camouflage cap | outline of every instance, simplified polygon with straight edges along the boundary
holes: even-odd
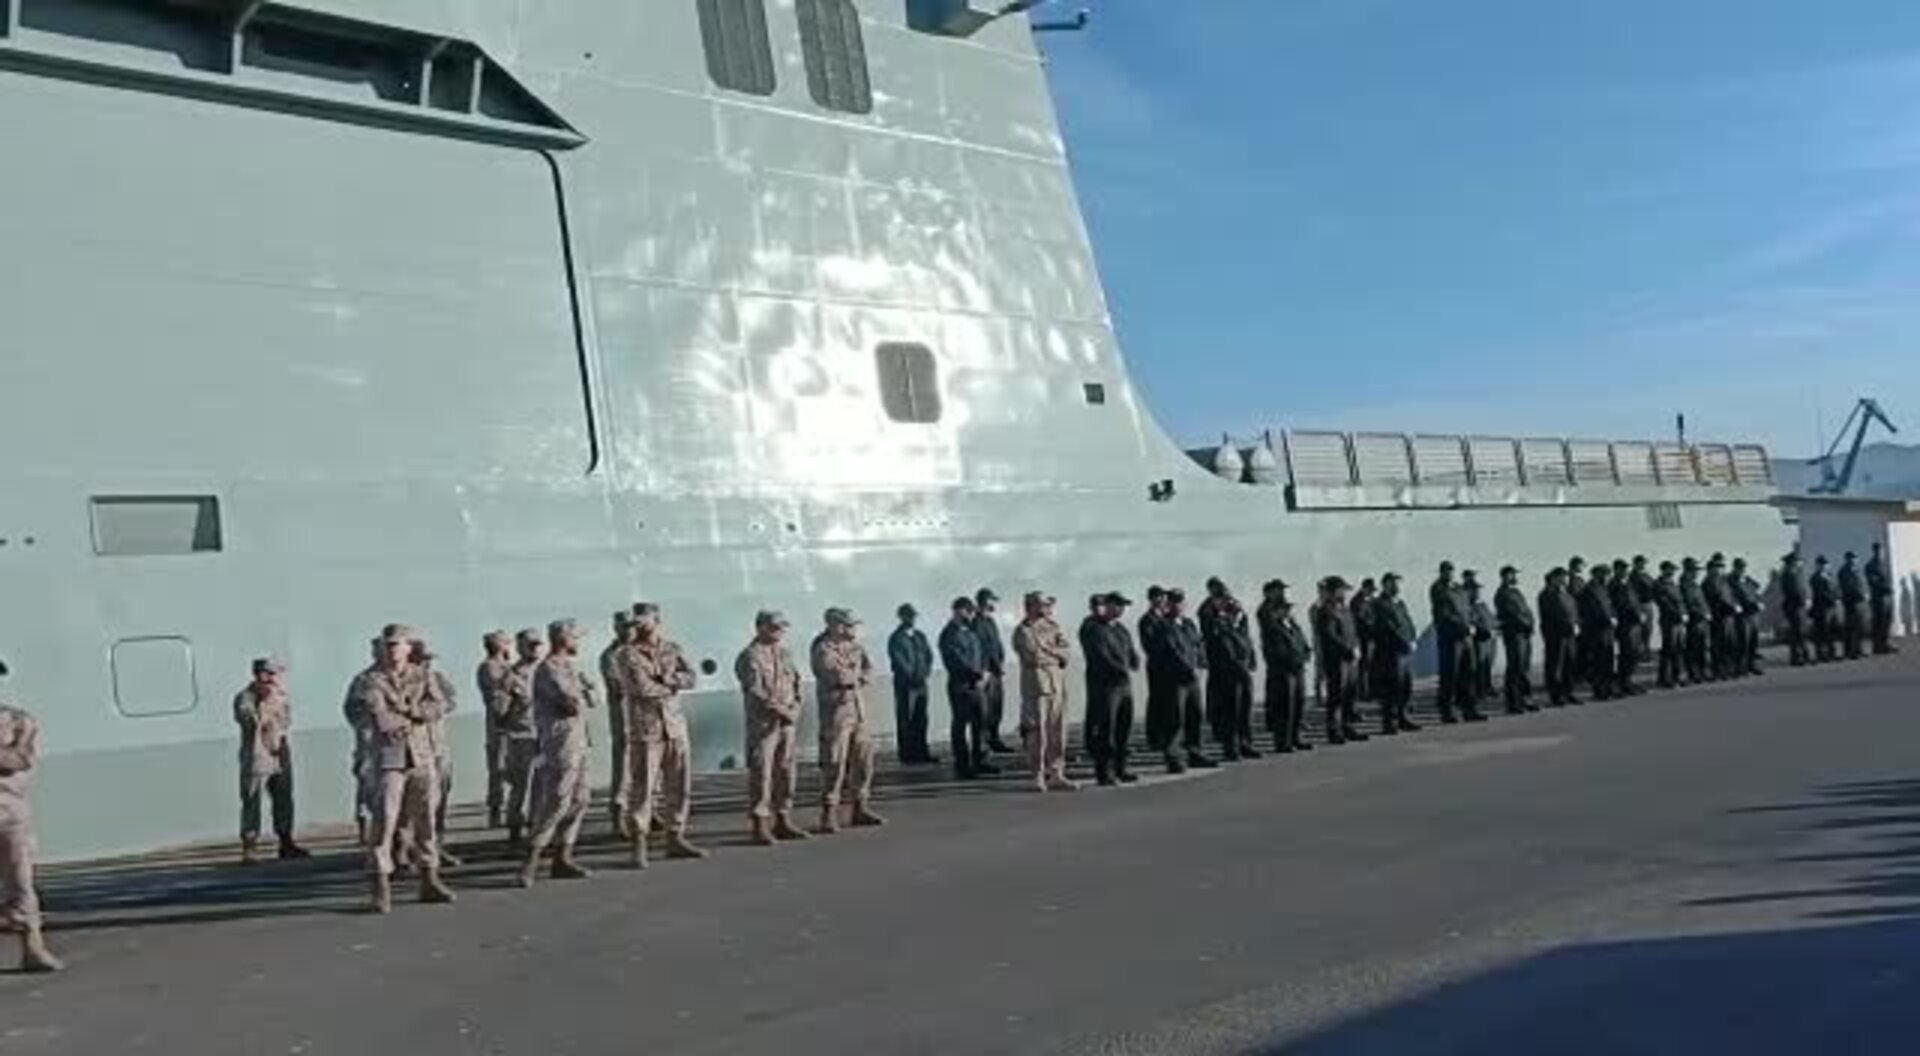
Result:
[[[1042,606],[1054,604],[1056,599],[1043,591],[1036,590],[1025,593],[1023,603],[1028,606]]]
[[[772,626],[777,627],[788,627],[789,623],[786,617],[778,610],[763,609],[757,612],[754,620],[756,628]]]
[[[269,655],[253,659],[251,666],[252,671],[256,676],[266,673],[285,673],[287,669],[285,664],[275,656]]]
[[[630,610],[630,618],[636,620],[651,616],[656,616],[660,614],[661,610],[658,604],[650,602],[636,602]]]
[[[550,638],[557,638],[563,635],[575,633],[577,629],[577,622],[570,618],[562,618],[551,621],[547,626],[547,633]]]
[[[416,629],[409,625],[398,623],[393,623],[384,626],[381,631],[380,638],[385,641],[412,641],[421,637]]]
[[[517,642],[523,645],[539,645],[545,640],[541,631],[536,628],[529,627],[522,629],[516,633],[515,638]]]
[[[834,607],[826,610],[822,617],[827,626],[856,626],[860,622],[854,614],[848,608]]]
[[[437,659],[437,655],[425,640],[416,638],[412,641],[413,657],[417,662],[430,662]]]

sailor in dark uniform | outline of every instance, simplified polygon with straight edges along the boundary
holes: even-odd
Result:
[[[1726,584],[1724,555],[1715,552],[1709,560],[1700,586],[1709,610],[1709,641],[1710,649],[1709,668],[1714,678],[1723,680],[1739,676],[1732,658],[1735,652],[1733,625],[1735,607]]]
[[[1610,569],[1605,563],[1594,566],[1586,587],[1578,597],[1582,646],[1588,651],[1584,667],[1594,700],[1605,700],[1614,697],[1616,626],[1609,583]]]
[[[1810,597],[1809,618],[1809,632],[1813,642],[1816,662],[1831,662],[1837,659],[1836,634],[1838,627],[1838,597],[1834,582],[1827,570],[1828,558],[1823,554],[1815,557],[1813,573],[1809,578]]]
[[[1727,581],[1730,595],[1735,607],[1735,624],[1737,643],[1737,652],[1733,662],[1736,670],[1745,675],[1759,675],[1763,673],[1759,659],[1760,638],[1759,619],[1762,607],[1761,587],[1748,573],[1744,557],[1735,557],[1732,562]]]
[[[1841,608],[1841,624],[1845,658],[1850,660],[1863,658],[1863,641],[1866,631],[1866,595],[1865,586],[1858,567],[1856,553],[1847,550],[1837,577],[1837,583]]]
[[[1428,591],[1438,659],[1438,708],[1443,723],[1455,723],[1457,710],[1470,721],[1479,721],[1469,688],[1472,681],[1471,626],[1464,597],[1453,579],[1454,567],[1450,561],[1443,561]]]
[[[1307,696],[1307,671],[1312,658],[1312,649],[1306,632],[1295,618],[1284,581],[1275,578],[1264,585],[1262,602],[1256,612],[1266,670],[1265,689],[1266,723],[1277,753],[1311,750],[1312,746],[1301,735]]]
[[[1466,603],[1471,634],[1470,648],[1471,664],[1471,700],[1476,707],[1491,700],[1493,693],[1493,670],[1495,654],[1495,621],[1493,611],[1484,598],[1475,570],[1466,570],[1462,575],[1462,589]]]
[[[1654,584],[1653,593],[1660,633],[1660,648],[1658,664],[1658,685],[1663,688],[1674,688],[1682,684],[1683,657],[1685,649],[1686,605],[1676,576],[1677,566],[1670,560],[1663,560],[1659,566],[1660,574]]]
[[[1780,629],[1789,650],[1790,665],[1795,667],[1804,666],[1810,661],[1807,645],[1808,631],[1808,586],[1798,551],[1794,549],[1783,558],[1779,576],[1781,619]]]
[[[1504,691],[1505,709],[1510,715],[1539,709],[1531,701],[1532,648],[1536,619],[1534,613],[1518,583],[1518,570],[1509,564],[1500,570],[1501,585],[1495,593],[1494,606],[1505,657]]]
[[[1417,731],[1420,727],[1411,721],[1408,713],[1413,691],[1411,657],[1418,640],[1418,633],[1400,589],[1401,579],[1397,573],[1389,572],[1383,577],[1383,589],[1373,601],[1372,625],[1376,637],[1372,653],[1374,668],[1374,683],[1381,710],[1381,733],[1387,735]]]
[[[1875,655],[1888,655],[1895,651],[1891,643],[1891,634],[1894,611],[1894,589],[1881,543],[1874,542],[1864,572],[1869,600],[1872,649]]]
[[[1695,558],[1686,556],[1683,560],[1680,587],[1686,613],[1686,641],[1685,664],[1688,684],[1698,684],[1711,680],[1709,637],[1710,610],[1699,579],[1699,563]]]
[[[1576,671],[1574,652],[1578,642],[1577,631],[1579,619],[1576,599],[1567,588],[1568,577],[1566,569],[1557,567],[1547,572],[1545,585],[1537,597],[1543,648],[1543,674],[1551,707],[1582,703],[1574,694]]]
[[[1617,695],[1634,696],[1645,691],[1634,682],[1640,661],[1641,624],[1642,616],[1630,576],[1630,568],[1626,560],[1615,560],[1612,566],[1609,582],[1609,596],[1615,619],[1615,637],[1616,655],[1614,688]]]
[[[1329,744],[1368,740],[1352,721],[1350,707],[1354,665],[1360,655],[1347,595],[1348,585],[1339,575],[1322,580],[1321,601],[1315,612],[1315,651],[1319,658],[1324,690],[1325,723]]]
[[[1361,653],[1355,667],[1356,684],[1353,696],[1356,702],[1375,700],[1373,652],[1377,638],[1377,631],[1374,623],[1378,593],[1375,580],[1371,578],[1364,578],[1349,604],[1360,645]]]

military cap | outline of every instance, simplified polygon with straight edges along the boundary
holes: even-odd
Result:
[[[1605,562],[1599,562],[1592,567],[1591,572],[1592,577],[1597,579],[1602,578],[1606,578],[1611,575],[1612,569],[1610,565]]]
[[[410,625],[395,623],[384,626],[381,631],[380,638],[386,641],[411,641],[420,637],[418,631]]]
[[[1725,558],[1723,552],[1716,551],[1711,555],[1709,563],[1716,562],[1724,562]]]
[[[251,665],[253,674],[258,675],[270,672],[275,673],[283,673],[287,670],[285,664],[276,657],[270,655],[254,659]]]
[[[996,602],[1000,600],[997,594],[991,588],[983,587],[977,591],[975,596],[977,601],[983,604],[987,602]]]
[[[551,621],[547,627],[548,638],[556,638],[565,634],[574,633],[577,629],[577,622],[570,618],[562,618]]]
[[[1612,568],[1617,571],[1628,568],[1628,562],[1624,559],[1615,559],[1612,563]]]
[[[1568,560],[1566,568],[1570,570],[1577,568],[1584,568],[1587,563],[1583,557],[1576,555]]]
[[[1707,566],[1709,568],[1725,567],[1725,560],[1721,555],[1716,554],[1709,559]]]
[[[1383,574],[1381,578],[1383,582],[1400,582],[1403,578],[1398,572],[1390,571]]]
[[[954,598],[949,608],[953,611],[973,610],[977,607],[975,601],[971,598],[963,595]]]
[[[1263,593],[1271,593],[1275,591],[1287,589],[1288,585],[1284,580],[1276,578],[1265,582],[1262,587]]]
[[[896,610],[896,615],[903,618],[917,616],[918,612],[915,606],[910,603],[902,603]]]
[[[1153,600],[1165,597],[1167,593],[1167,589],[1157,584],[1149,586],[1146,595],[1149,600]]]
[[[1166,591],[1166,596],[1167,600],[1176,602],[1185,600],[1186,594],[1183,588],[1174,587]]]
[[[542,634],[537,628],[524,628],[516,633],[516,641],[522,644],[540,644],[544,639]]]
[[[1794,550],[1785,555],[1782,559],[1783,563],[1796,564],[1801,561],[1801,556],[1797,550]]]
[[[1205,585],[1207,590],[1212,593],[1224,592],[1226,589],[1226,583],[1218,576],[1211,576],[1206,581]]]
[[[1468,569],[1461,572],[1462,579],[1468,582],[1477,582],[1477,571],[1472,569]]]
[[[1133,602],[1122,593],[1117,591],[1113,591],[1105,595],[1105,600],[1107,604],[1119,607],[1125,607],[1131,605]]]
[[[1375,580],[1371,577],[1365,577],[1361,582],[1361,589],[1367,589],[1375,586]]]
[[[630,608],[615,611],[612,615],[612,622],[617,627],[625,627],[630,623],[638,606],[637,605]]]
[[[1673,561],[1669,560],[1661,560],[1659,567],[1662,572],[1668,572],[1675,571],[1677,567]]]
[[[437,659],[437,655],[426,641],[415,638],[412,642],[413,658],[418,662],[430,662]]]
[[[1636,566],[1644,566],[1649,563],[1648,557],[1643,554],[1637,554],[1632,558],[1632,563]]]
[[[1439,565],[1439,570],[1442,574],[1454,571],[1455,565],[1449,560],[1442,560]]]
[[[512,635],[506,631],[497,629],[486,633],[483,637],[483,646],[490,646],[496,643],[506,644],[512,642]]]
[[[778,610],[764,609],[758,611],[755,616],[755,628],[771,626],[784,627],[789,626],[789,622],[782,612]]]
[[[1699,562],[1693,557],[1690,556],[1683,558],[1682,564],[1683,568],[1690,570],[1697,570],[1699,567]]]
[[[1023,599],[1023,603],[1028,606],[1045,605],[1051,605],[1055,603],[1055,598],[1043,591],[1034,590],[1026,593]]]
[[[1844,557],[1847,560],[1853,560],[1857,559],[1857,554],[1853,551],[1850,550],[1845,552]]]
[[[854,626],[859,624],[857,617],[849,609],[838,607],[827,609],[824,614],[824,621],[827,625]]]
[[[1328,577],[1326,581],[1326,587],[1330,590],[1340,590],[1347,589],[1351,586],[1343,577],[1336,575]]]
[[[1514,566],[1509,564],[1503,566],[1499,571],[1500,576],[1514,575],[1518,574],[1518,569]]]
[[[637,602],[630,608],[631,619],[636,620],[649,616],[654,616],[659,614],[661,610],[658,604],[650,602]]]
[[[1546,575],[1547,579],[1565,578],[1568,574],[1567,568],[1560,566],[1555,566],[1548,571]]]
[[[1822,554],[1815,557],[1815,565],[1825,565],[1829,563],[1829,559],[1826,555]]]

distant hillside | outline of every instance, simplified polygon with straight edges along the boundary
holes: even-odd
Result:
[[[1920,445],[1906,445],[1882,442],[1864,446],[1848,494],[1893,497],[1920,498]],[[1806,459],[1775,458],[1774,469],[1779,488],[1784,493],[1804,493],[1821,480],[1818,465],[1810,465]]]

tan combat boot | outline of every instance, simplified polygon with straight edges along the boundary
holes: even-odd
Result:
[[[850,823],[857,827],[877,827],[886,824],[886,819],[871,810],[867,802],[861,801],[853,806],[850,817]]]
[[[649,850],[647,836],[631,839],[630,845],[631,849],[630,860],[632,867],[639,870],[646,870],[649,865]]]
[[[781,810],[775,817],[772,829],[773,836],[778,840],[799,841],[809,839],[809,834],[793,824],[790,812]]]
[[[428,904],[452,904],[457,900],[454,892],[443,883],[437,867],[423,868],[420,889],[420,902]]]
[[[666,849],[669,856],[678,859],[703,859],[709,856],[707,851],[689,842],[682,830],[671,830],[666,837]]]
[[[556,856],[550,870],[550,877],[556,880],[580,880],[591,877],[591,871],[579,865],[574,858],[573,847],[563,847]]]
[[[539,856],[537,852],[532,852],[527,855],[517,877],[518,885],[523,888],[531,888],[535,885]]]
[[[391,884],[390,879],[386,874],[374,873],[371,878],[371,894],[370,909],[377,914],[386,914],[391,912]]]
[[[816,831],[823,835],[831,835],[840,831],[840,824],[838,820],[836,808],[831,806],[822,806],[820,818]]]
[[[252,841],[243,842],[240,859],[240,864],[244,866],[253,866],[261,863],[256,843]]]
[[[770,830],[769,824],[766,818],[755,815],[751,819],[751,842],[758,846],[773,846],[776,841]]]
[[[46,945],[42,931],[37,926],[27,929],[22,938],[22,953],[20,969],[25,974],[42,974],[59,972],[65,969],[64,962],[53,955]]]

